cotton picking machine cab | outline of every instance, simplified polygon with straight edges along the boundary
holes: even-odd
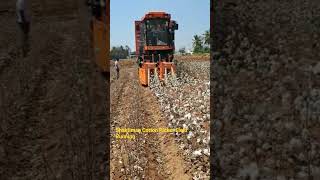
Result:
[[[163,12],[149,12],[139,21],[135,21],[135,34],[136,52],[137,62],[139,66],[139,80],[142,85],[147,86],[150,84],[150,79],[151,75],[159,77],[160,81],[166,80],[168,73],[175,74],[176,69],[175,65],[173,61],[175,47],[174,40],[175,39],[174,32],[176,30],[178,30],[178,24],[174,21],[171,20],[171,15],[167,13]]]

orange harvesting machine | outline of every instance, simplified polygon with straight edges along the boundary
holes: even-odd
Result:
[[[150,79],[151,75],[157,75],[161,81],[162,80],[166,79],[168,73],[175,74],[176,69],[175,65],[173,61],[175,46],[174,42],[175,36],[175,30],[178,30],[178,25],[175,21],[171,20],[171,15],[167,13],[163,12],[149,12],[139,21],[135,21],[135,41],[137,62],[139,66],[139,80],[142,85],[147,86],[150,84]]]

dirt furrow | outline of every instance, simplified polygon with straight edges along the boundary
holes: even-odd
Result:
[[[167,179],[192,179],[188,173],[188,169],[186,167],[186,163],[183,158],[179,151],[174,139],[174,133],[155,133],[151,134],[152,139],[148,137],[149,143],[157,142],[157,148],[160,153],[159,155],[164,162],[163,164],[163,168],[168,176]],[[148,90],[144,92],[144,96],[149,98],[145,98],[146,104],[151,105],[147,109],[147,114],[149,114],[149,118],[146,118],[148,124],[154,128],[167,128],[167,123],[163,117],[162,113],[158,104],[157,103],[156,99],[151,92]]]
[[[191,179],[187,172],[184,160],[180,154],[174,140],[174,134],[162,133],[129,133],[135,135],[136,139],[117,139],[114,137],[115,133],[115,128],[155,128],[166,127],[166,123],[163,117],[156,99],[150,90],[147,88],[140,86],[137,75],[137,68],[133,65],[122,67],[120,79],[112,82],[111,87],[111,100],[113,107],[111,107],[111,120],[112,127],[111,131],[112,137],[111,160],[111,179],[131,179],[135,178],[142,179]]]

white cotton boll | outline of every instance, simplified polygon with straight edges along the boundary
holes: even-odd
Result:
[[[191,119],[191,114],[189,113],[184,116],[186,119]]]
[[[186,129],[189,127],[185,124],[183,124],[183,128]]]
[[[205,144],[208,144],[208,142],[207,138],[205,138],[201,141]]]
[[[142,171],[143,170],[140,166],[136,165],[135,164],[134,169],[137,170]]]
[[[183,144],[182,143],[179,147],[180,149],[184,149],[185,145]]]
[[[203,150],[203,153],[208,156],[210,156],[210,149],[207,149],[207,148]]]
[[[196,156],[201,156],[202,154],[202,150],[197,150],[192,153],[194,155],[192,156],[198,157]]]
[[[206,133],[207,131],[206,130],[202,130],[201,128],[200,133]]]
[[[190,139],[195,135],[190,131],[187,136],[187,139]]]

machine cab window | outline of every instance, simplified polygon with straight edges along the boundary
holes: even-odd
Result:
[[[146,43],[151,46],[155,46],[168,45],[169,43],[169,36],[168,25],[169,23],[167,19],[163,19],[159,18],[160,19],[155,19],[147,20],[146,22],[147,30],[146,28],[147,34],[147,38],[150,40]]]

